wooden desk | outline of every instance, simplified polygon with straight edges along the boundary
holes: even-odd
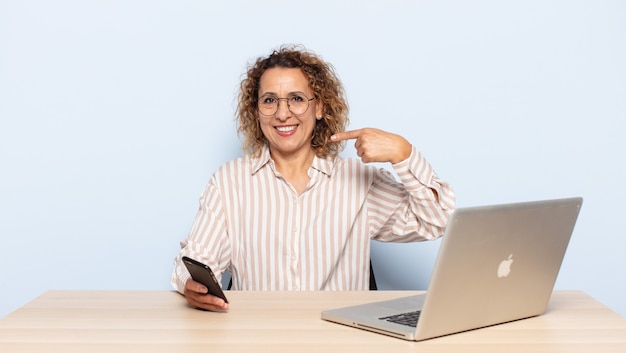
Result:
[[[547,313],[538,317],[420,342],[410,342],[320,320],[320,312],[325,309],[377,300],[389,299],[416,293],[403,291],[343,292],[227,292],[232,305],[228,313],[205,312],[189,308],[184,298],[175,292],[163,291],[49,291],[0,321],[0,353],[37,352],[90,353],[157,352],[325,352],[444,352],[611,352],[626,353],[626,320],[580,291],[555,291]]]

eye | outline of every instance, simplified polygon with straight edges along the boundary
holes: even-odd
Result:
[[[261,103],[266,104],[275,104],[277,103],[277,99],[275,97],[269,96],[263,96],[265,97],[261,97]]]
[[[290,102],[297,103],[301,103],[307,100],[304,96],[300,95],[294,95],[289,98]]]

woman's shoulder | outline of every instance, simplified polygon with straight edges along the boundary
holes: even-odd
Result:
[[[254,164],[254,158],[250,155],[245,155],[228,161],[223,164],[215,171],[214,176],[219,177],[223,176],[228,175],[238,174],[242,172],[251,170],[251,165]]]

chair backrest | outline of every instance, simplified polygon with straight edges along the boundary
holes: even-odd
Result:
[[[377,290],[377,286],[376,282],[373,268],[371,258],[370,261],[370,278],[369,289],[372,290]]]

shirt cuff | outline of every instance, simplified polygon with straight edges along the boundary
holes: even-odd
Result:
[[[434,170],[430,164],[417,149],[413,146],[411,154],[408,159],[392,165],[395,171],[409,193],[415,194],[418,199],[427,200],[437,204],[444,210],[448,208],[443,200],[445,190],[435,174]]]
[[[431,166],[417,149],[418,148],[413,147],[410,156],[406,160],[391,165],[401,180],[410,191],[412,186],[418,188],[424,186],[429,187],[433,187],[432,182],[435,175],[433,168]],[[420,185],[415,185],[417,180]]]

